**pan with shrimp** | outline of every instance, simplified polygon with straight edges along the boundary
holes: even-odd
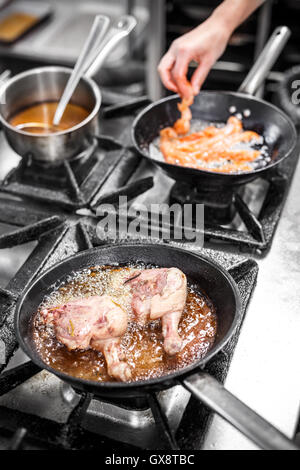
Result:
[[[237,92],[219,91],[202,91],[197,95],[183,98],[175,95],[164,98],[150,105],[140,113],[133,124],[132,137],[136,149],[144,157],[160,168],[169,176],[178,181],[183,181],[205,190],[216,190],[234,188],[264,175],[291,155],[296,143],[296,132],[293,123],[283,112],[271,104],[253,96],[266,76],[282,49],[290,33],[287,27],[278,27],[274,32],[258,59]]]
[[[229,341],[240,322],[240,312],[241,304],[239,291],[232,277],[222,267],[200,255],[167,245],[137,244],[127,244],[106,246],[85,251],[64,260],[46,271],[23,292],[16,307],[15,330],[21,347],[34,363],[54,374],[77,390],[88,392],[105,399],[140,397],[180,384],[186,388],[198,399],[210,406],[263,448],[294,448],[293,444],[283,435],[231,394],[215,379],[202,369]]]

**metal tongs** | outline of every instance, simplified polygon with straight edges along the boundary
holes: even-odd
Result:
[[[97,15],[94,21],[90,32],[80,54],[62,95],[56,110],[53,120],[53,125],[57,126],[60,122],[66,108],[82,76],[91,77],[100,69],[108,55],[117,45],[123,39],[133,30],[137,23],[135,18],[130,15],[123,16],[116,20],[111,27],[108,35],[106,35],[110,24],[109,17],[102,15]]]

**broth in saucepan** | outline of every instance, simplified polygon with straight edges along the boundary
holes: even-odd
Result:
[[[188,280],[188,293],[186,306],[181,318],[178,331],[183,340],[183,350],[174,356],[168,356],[163,349],[163,340],[160,320],[152,321],[143,327],[136,322],[131,309],[131,298],[129,285],[123,283],[136,268],[145,270],[146,266],[138,266],[130,267],[108,267],[98,266],[75,273],[57,289],[45,298],[40,308],[57,306],[68,302],[73,299],[105,294],[109,295],[128,312],[129,324],[121,345],[132,372],[132,381],[143,380],[162,376],[187,366],[204,357],[213,345],[217,330],[217,321],[216,314],[213,304],[200,289],[198,285]],[[57,370],[78,378],[100,382],[115,381],[108,375],[103,354],[92,349],[88,349],[84,351],[70,350],[56,339],[52,329],[45,325],[41,319],[40,310],[35,315],[33,321],[33,336],[37,351],[45,363]]]
[[[53,127],[53,119],[58,103],[59,102],[43,102],[45,103],[36,104],[24,109],[13,116],[9,121],[11,125],[17,128],[33,134],[41,133],[46,134],[67,130],[75,126],[87,118],[89,114],[89,111],[83,107],[70,103],[67,106],[59,125]]]

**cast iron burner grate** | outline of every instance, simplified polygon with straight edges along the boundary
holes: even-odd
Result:
[[[65,221],[62,217],[52,216],[42,219],[42,213],[31,213],[28,225],[0,238],[1,248],[14,246],[36,239],[38,244],[25,263],[6,287],[0,289],[0,348],[5,358],[0,370],[5,368],[17,347],[17,343],[14,331],[14,310],[18,297],[32,279],[59,260],[72,254],[99,244],[94,224],[89,223],[88,219],[75,222]],[[0,444],[3,439],[8,439],[10,449],[32,448],[95,449],[103,448],[121,452],[135,447],[98,435],[101,431],[94,432],[88,431],[82,426],[93,396],[82,393],[79,401],[69,415],[66,421],[62,423],[37,416],[18,409],[3,406],[0,398]],[[169,449],[188,448],[199,448],[209,426],[212,413],[191,399],[175,437],[156,394],[148,397],[149,408],[152,412],[160,438],[161,448]],[[242,313],[236,333],[228,345],[207,366],[208,371],[221,381],[225,379],[250,297],[255,285],[258,270],[256,261],[212,250],[203,250],[205,254],[221,264],[230,272],[236,281],[242,297]],[[8,396],[14,389],[42,371],[30,361],[24,364],[9,369],[0,375],[0,397]],[[193,416],[189,415],[192,406]]]
[[[50,204],[54,203],[58,206],[68,209],[75,210],[82,207],[86,207],[122,158],[125,150],[118,141],[108,136],[95,137],[89,148],[78,155],[71,160],[66,160],[59,164],[54,164],[40,162],[33,160],[30,154],[21,159],[19,165],[9,173],[1,185],[0,191]]]
[[[170,203],[178,202],[182,205],[186,203],[193,204],[197,203],[204,204],[204,239],[207,243],[222,242],[225,250],[228,246],[232,246],[242,251],[259,255],[265,255],[271,247],[272,242],[291,183],[298,159],[300,140],[296,150],[291,157],[284,162],[280,170],[271,171],[265,177],[243,186],[233,193],[221,194],[214,198],[207,194],[196,192],[194,188],[179,182],[175,184],[159,170],[142,161],[136,167],[136,160],[137,156],[133,153],[127,153],[126,158],[127,168],[135,167],[134,172],[129,179],[125,180],[124,173],[115,173],[100,189],[90,208],[97,214],[97,206],[104,202],[114,204],[120,220],[124,220],[124,216],[117,206],[118,195],[128,196],[128,200],[139,195],[134,204],[135,209],[139,209],[139,203],[149,208],[151,204]],[[150,238],[150,217],[144,215],[142,211],[139,215],[140,224],[145,234],[145,227]],[[247,198],[255,202],[259,199],[260,207],[257,214],[252,210],[251,203],[247,203]],[[193,228],[200,241],[203,229],[198,227],[195,222]],[[171,219],[169,232],[174,233],[174,224]],[[129,212],[128,224],[134,219]],[[110,187],[117,187],[118,189],[111,191]],[[184,224],[180,229],[184,234]],[[120,184],[120,174],[122,175]]]

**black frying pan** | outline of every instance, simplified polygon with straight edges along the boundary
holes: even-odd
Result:
[[[51,372],[75,388],[109,399],[114,398],[137,397],[181,384],[200,400],[205,403],[263,448],[268,449],[295,449],[293,443],[227,391],[223,386],[207,373],[201,371],[207,362],[219,352],[230,339],[233,334],[240,319],[240,297],[236,284],[229,274],[216,264],[200,256],[181,249],[160,245],[125,244],[101,247],[82,252],[63,261],[48,270],[30,285],[20,298],[16,308],[15,326],[17,335],[20,345],[27,355],[39,366]],[[175,266],[182,270],[188,278],[196,281],[212,301],[216,309],[217,315],[217,334],[215,342],[212,348],[204,358],[185,368],[162,377],[130,383],[116,382],[107,382],[101,383],[75,378],[53,369],[44,363],[36,350],[32,332],[32,319],[44,297],[54,289],[54,285],[60,284],[74,271],[97,265],[129,264],[139,262],[167,267]]]
[[[230,114],[230,108],[234,107],[240,114],[245,110],[250,110],[250,117],[243,117],[243,125],[245,129],[254,130],[264,137],[270,151],[271,161],[266,167],[247,172],[233,174],[219,173],[178,166],[166,163],[163,159],[155,159],[150,151],[150,145],[157,136],[162,128],[173,125],[180,116],[177,105],[180,100],[178,95],[165,98],[150,105],[139,114],[133,125],[132,136],[135,147],[143,156],[162,169],[167,175],[176,180],[192,183],[197,187],[214,190],[226,187],[230,187],[246,183],[260,176],[279,164],[292,153],[296,143],[297,136],[294,124],[283,112],[274,106],[258,98],[251,96],[259,87],[277,58],[290,34],[288,27],[280,27],[275,30],[261,54],[237,93],[231,92],[217,92],[203,91],[196,97],[191,108],[193,119],[210,122],[226,122]]]

